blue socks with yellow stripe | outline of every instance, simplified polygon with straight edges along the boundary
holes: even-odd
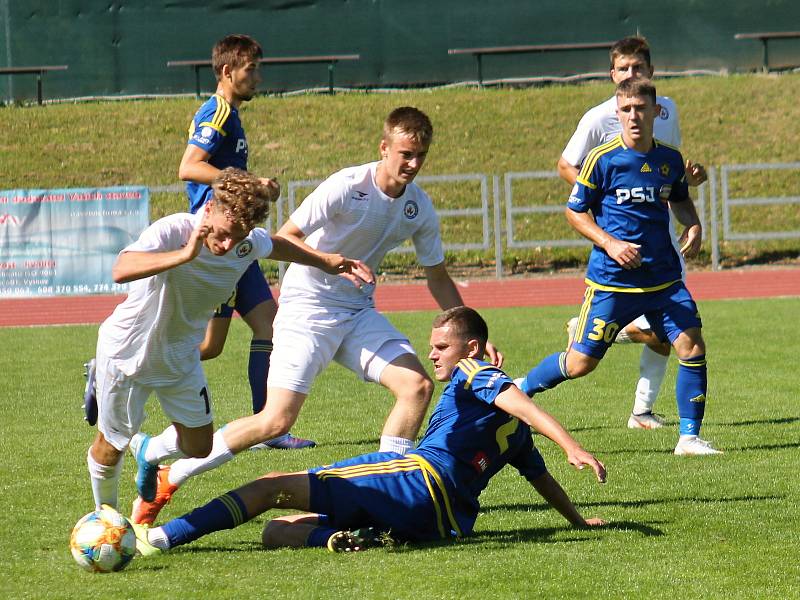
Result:
[[[705,354],[683,360],[679,358],[676,386],[676,397],[678,412],[680,419],[680,435],[698,435],[703,420],[707,389],[707,371]]]
[[[556,386],[569,378],[566,372],[565,359],[566,361],[566,352],[558,352],[550,355],[546,357],[535,367],[530,371],[524,379],[520,387],[529,397]]]
[[[266,401],[266,391],[267,379],[270,363],[270,358],[273,347],[272,340],[259,340],[253,339],[250,345],[250,349],[248,367],[248,377],[251,389],[253,414],[257,414],[264,408]]]
[[[249,520],[245,505],[236,492],[231,491],[184,515],[168,522],[161,527],[169,542],[169,548],[188,543],[212,532],[236,527]]]

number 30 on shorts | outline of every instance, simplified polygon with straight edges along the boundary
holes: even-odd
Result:
[[[613,342],[619,329],[619,325],[615,323],[607,323],[601,319],[597,318],[594,318],[592,332],[587,335],[588,339],[595,341],[604,341],[609,344]]]

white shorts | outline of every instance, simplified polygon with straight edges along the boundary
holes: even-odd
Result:
[[[170,420],[191,428],[201,427],[212,423],[211,399],[203,369],[198,361],[194,369],[180,383],[161,386],[144,385],[115,368],[115,361],[98,352],[96,358],[97,364],[96,389],[98,404],[98,429],[105,437],[108,442],[118,450],[125,450],[134,434],[138,432],[145,417],[144,408],[151,393],[155,393],[158,398],[164,412]]]
[[[316,376],[333,360],[345,367],[366,381],[379,382],[381,374],[385,367],[398,357],[405,354],[416,354],[408,339],[374,308],[364,309],[356,312],[336,309],[324,310],[314,307],[280,304],[273,324],[274,336],[267,387],[272,388],[283,388],[307,395]]]

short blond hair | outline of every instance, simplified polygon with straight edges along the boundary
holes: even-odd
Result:
[[[383,132],[383,140],[388,143],[394,135],[401,135],[408,136],[416,142],[426,145],[431,143],[433,135],[433,127],[431,121],[425,113],[415,107],[403,106],[395,109],[389,114],[384,123]]]
[[[274,200],[267,186],[262,183],[256,176],[246,171],[232,167],[228,167],[221,171],[212,182],[213,199],[217,206],[236,223],[248,232],[258,225],[266,220],[269,214],[270,204]]]

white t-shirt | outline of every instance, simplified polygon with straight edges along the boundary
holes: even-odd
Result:
[[[576,167],[580,167],[587,154],[594,148],[609,141],[622,132],[622,126],[616,114],[617,104],[616,96],[612,96],[610,99],[592,108],[584,114],[562,154],[563,158],[570,164]],[[657,96],[657,102],[661,106],[661,110],[654,122],[654,137],[659,140],[671,146],[678,148],[681,144],[681,138],[677,108],[675,104],[669,97]]]
[[[120,371],[150,385],[175,383],[194,368],[199,358],[198,348],[204,337],[207,324],[217,306],[228,300],[239,279],[253,260],[272,254],[272,242],[269,233],[261,228],[257,228],[223,256],[214,255],[204,244],[198,256],[189,262],[155,275],[132,282],[127,297],[100,327],[97,348],[114,361]],[[122,251],[153,252],[173,251],[185,246],[193,230],[205,214],[201,211],[196,214],[181,213],[163,217],[148,227],[137,240]]]
[[[289,219],[307,236],[305,240],[308,245],[321,251],[341,254],[364,261],[376,272],[386,253],[411,238],[419,263],[424,266],[435,266],[444,260],[438,217],[428,196],[414,183],[409,184],[399,198],[393,198],[383,193],[374,181],[378,161],[338,171],[318,186],[303,202]],[[321,307],[356,309],[374,307],[371,285],[359,289],[344,278],[299,264],[290,264],[281,284],[280,303],[297,302]]]

